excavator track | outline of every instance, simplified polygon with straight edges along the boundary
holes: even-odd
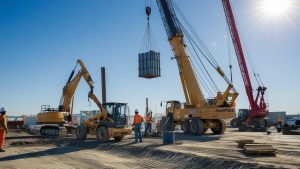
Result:
[[[66,136],[67,135],[67,131],[66,127],[62,126],[54,125],[45,125],[41,127],[40,132],[41,136],[47,136],[58,137],[62,138]]]

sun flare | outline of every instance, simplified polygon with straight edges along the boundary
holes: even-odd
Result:
[[[280,17],[287,14],[292,7],[292,5],[291,0],[262,0],[261,3],[261,7],[265,15],[266,15],[270,17],[276,17],[274,18]]]

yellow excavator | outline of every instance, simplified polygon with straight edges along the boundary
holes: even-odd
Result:
[[[65,123],[65,118],[68,114],[72,114],[73,106],[74,94],[80,81],[83,76],[85,80],[90,87],[90,93],[93,93],[93,87],[94,89],[93,83],[94,83],[89,73],[86,68],[85,64],[79,59],[76,64],[75,68],[72,71],[68,79],[68,80],[63,89],[63,94],[62,94],[58,108],[52,108],[51,109],[49,105],[42,105],[41,108],[41,112],[37,114],[37,123],[43,125],[40,130],[41,135],[44,136],[58,136],[63,137],[67,134],[67,130],[66,127],[70,127]],[[75,72],[78,65],[82,66],[81,67],[76,76],[73,78]]]
[[[106,142],[112,137],[119,141],[123,139],[125,135],[128,135],[132,133],[132,128],[128,126],[127,121],[129,109],[126,103],[105,103],[103,106],[93,92],[94,87],[92,78],[87,70],[85,64],[81,60],[77,60],[76,66],[71,73],[66,84],[63,89],[63,93],[58,108],[51,108],[47,105],[42,105],[42,110],[37,116],[37,120],[38,124],[43,124],[40,130],[41,136],[55,136],[64,137],[67,133],[67,128],[74,128],[65,123],[65,118],[67,114],[72,114],[73,106],[74,94],[79,83],[83,76],[85,80],[90,87],[90,91],[88,95],[88,98],[93,100],[97,105],[101,112],[91,117],[76,129],[76,134],[78,139],[85,139],[88,134],[92,134],[97,135],[97,139],[101,142]],[[78,65],[82,66],[81,68],[73,79],[75,72]]]
[[[178,9],[172,0],[156,0],[168,37],[169,42],[171,46],[175,56],[179,70],[179,73],[186,101],[187,102],[183,104],[178,101],[166,101],[166,114],[162,119],[160,123],[161,131],[170,131],[174,130],[176,125],[181,125],[182,129],[186,133],[190,133],[194,135],[200,135],[204,133],[210,128],[214,134],[222,134],[226,131],[225,119],[235,118],[235,101],[238,95],[238,94],[233,86],[219,66],[215,65],[214,68],[220,76],[224,78],[228,85],[227,89],[223,92],[218,91],[215,97],[206,100],[197,80],[190,58],[186,51],[187,46],[184,39],[184,34],[187,36],[188,42],[194,40],[190,38],[190,34],[186,34],[186,29],[178,19],[175,12],[174,8]],[[198,46],[194,47],[198,49]]]

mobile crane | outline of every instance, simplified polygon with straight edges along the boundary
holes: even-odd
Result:
[[[267,105],[264,98],[265,93],[267,88],[264,86],[259,85],[257,89],[257,94],[255,100],[253,94],[253,90],[244,54],[235,19],[230,0],[222,0],[222,2],[228,26],[231,36],[233,44],[239,65],[243,80],[246,92],[249,102],[251,109],[239,109],[239,118],[236,118],[231,121],[231,125],[235,126],[239,126],[240,131],[248,130],[250,126],[254,126],[256,130],[257,129],[263,129],[267,127],[267,122],[265,118],[268,114]]]
[[[186,103],[182,105],[179,101],[166,101],[166,114],[162,119],[160,124],[161,128],[161,131],[174,130],[176,124],[181,126],[185,133],[190,133],[194,135],[200,135],[206,132],[210,128],[214,134],[223,134],[227,128],[223,119],[235,118],[235,99],[237,98],[238,94],[233,86],[223,72],[220,67],[215,67],[218,73],[225,79],[228,84],[228,86],[225,92],[218,92],[216,97],[206,100],[200,88],[196,78],[195,73],[191,64],[190,59],[186,51],[186,45],[184,41],[184,35],[179,20],[178,20],[174,9],[172,0],[156,0],[165,28],[168,38],[176,59],[179,70],[179,74],[184,92]]]

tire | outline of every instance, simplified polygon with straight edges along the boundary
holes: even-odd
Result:
[[[97,141],[99,141],[101,143],[107,143],[109,140],[109,135],[107,127],[101,126],[99,127],[98,127],[96,131],[96,135]]]
[[[115,141],[119,141],[118,142],[124,139],[124,138],[123,134],[122,136],[118,136],[114,137]]]
[[[40,135],[43,136],[45,135],[45,128],[43,126],[40,130]]]
[[[252,125],[256,128],[260,128],[258,129],[262,128],[266,128],[267,126],[267,120],[266,120],[262,118],[253,118],[252,123]]]
[[[198,119],[192,119],[190,123],[191,134],[192,133],[194,135],[202,135],[204,132],[204,125],[202,120]]]
[[[181,125],[181,131],[182,129],[185,134],[190,134],[191,132],[190,124],[190,120],[186,120],[184,123],[184,124]]]
[[[242,125],[239,126],[239,132],[247,132],[249,130],[248,125],[244,122],[240,124]]]
[[[172,118],[168,116],[169,117],[162,117],[162,118],[160,122],[161,131],[174,131],[176,126],[173,122]]]
[[[224,121],[225,120],[219,119],[218,118],[217,125],[215,128],[211,128],[212,132],[215,134],[219,135],[220,134],[224,134],[224,133],[226,129],[226,125]]]
[[[238,118],[235,118],[230,121],[230,125],[232,128],[236,128],[240,126],[239,123],[239,122]]]
[[[77,139],[81,140],[85,140],[87,137],[87,127],[83,125],[81,125],[77,127],[76,131],[76,135]]]
[[[278,133],[280,133],[282,130],[282,128],[277,128],[279,127],[276,128]]]

